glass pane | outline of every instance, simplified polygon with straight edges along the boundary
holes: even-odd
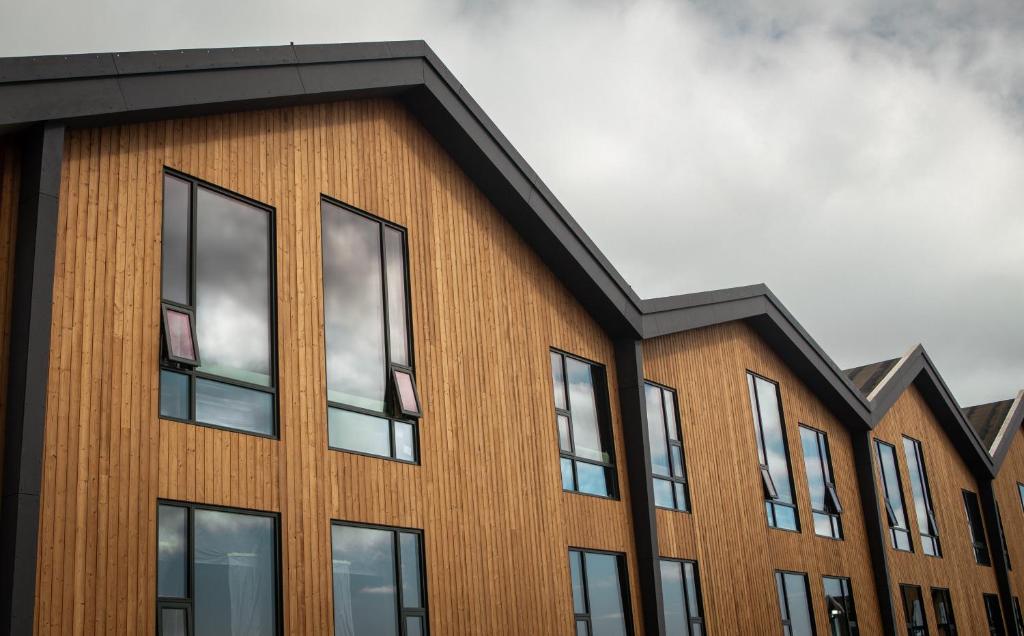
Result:
[[[787,601],[791,624],[791,629],[793,636],[813,636],[813,632],[810,601],[807,592],[806,578],[802,575],[790,574],[783,574],[785,580]]]
[[[423,629],[423,618],[416,616],[405,618],[406,636],[422,636],[424,632]]]
[[[702,615],[698,594],[698,585],[696,566],[692,563],[685,563],[683,566],[687,603],[690,619],[701,617]]]
[[[189,245],[190,223],[190,183],[169,175],[164,175],[162,241],[162,276],[161,281],[163,298],[186,305],[190,304],[189,291],[190,278],[189,267],[190,249]]]
[[[409,349],[409,340],[407,330],[407,293],[406,289],[404,241],[401,232],[387,226],[384,231],[387,284],[387,302],[389,329],[389,340],[391,360],[393,363],[410,366]]]
[[[196,357],[192,334],[191,316],[187,313],[170,308],[166,308],[165,312],[166,330],[166,338],[169,356],[195,362]]]
[[[173,608],[161,608],[161,615],[160,636],[187,636],[187,617],[185,608],[175,607]]]
[[[578,491],[585,493],[603,496],[608,496],[608,486],[605,468],[582,462],[576,462],[576,467],[578,483]]]
[[[379,223],[324,201],[322,205],[323,276],[328,400],[378,411],[384,410],[386,373],[380,230]]]
[[[415,416],[421,413],[419,403],[416,394],[413,377],[409,372],[395,369],[394,373],[397,395],[399,401],[399,405],[402,412],[411,416]]]
[[[586,621],[576,621],[576,636],[588,636],[589,633],[587,629],[587,625]]]
[[[267,517],[210,510],[194,510],[194,617],[196,634],[245,634],[249,636],[271,636],[276,633],[276,588],[278,581],[275,550],[274,521]]]
[[[680,635],[687,634],[688,615],[686,610],[681,567],[681,563],[662,560],[660,564],[664,617],[666,634]]]
[[[204,372],[271,387],[271,324],[270,217],[268,212],[203,188],[197,189],[196,272],[196,325]]]
[[[764,452],[764,442],[761,430],[760,418],[757,401],[757,391],[755,385],[755,379],[753,375],[749,373],[747,375],[749,396],[752,412],[759,459],[760,465],[767,465],[767,461]]]
[[[576,491],[574,476],[573,478],[573,464],[572,460],[565,458],[560,458],[560,466],[563,490]]]
[[[682,451],[679,446],[671,446],[672,474],[675,477],[683,477],[685,473],[683,461]]]
[[[369,634],[384,636],[398,636],[394,549],[393,532],[384,530],[334,525],[332,529],[334,618],[336,636],[345,636]]]
[[[674,394],[672,391],[664,390],[663,395],[665,403],[666,426],[669,439],[674,440],[678,440],[678,424],[676,420],[676,410]]]
[[[552,370],[552,379],[553,385],[555,406],[559,409],[567,410],[565,391],[565,381],[562,363],[562,355],[551,351],[550,357]]]
[[[258,390],[232,385],[197,377],[195,386],[196,394],[196,421],[238,430],[270,435],[274,434],[273,398],[271,394]]]
[[[914,440],[904,438],[903,441],[908,470],[909,478],[919,532],[923,535],[931,535],[928,521],[929,515],[927,500],[927,487],[924,480],[924,476],[920,460],[920,444]]]
[[[656,506],[668,508],[674,508],[675,506],[673,493],[672,482],[665,480],[655,478],[653,481],[654,496]]]
[[[575,454],[580,457],[605,462],[609,460],[608,454],[604,452],[601,439],[593,375],[591,365],[571,358],[566,358],[566,367],[568,375],[570,411],[572,416]]]
[[[393,424],[394,428],[395,444],[395,458],[407,461],[416,461],[416,456],[415,433],[412,425],[404,422],[395,421]]]
[[[187,510],[183,507],[160,505],[158,509],[158,597],[187,598]]]
[[[567,417],[563,415],[557,415],[557,420],[559,440],[559,449],[565,452],[571,452],[572,448],[571,447],[569,425],[569,421]]]
[[[907,528],[906,513],[899,484],[895,453],[893,447],[879,443],[877,446],[884,484],[884,488],[887,502],[892,509],[892,513],[898,528]]]
[[[832,517],[828,514],[818,513],[813,513],[813,518],[815,533],[820,536],[831,537],[835,538],[833,531]]]
[[[160,416],[186,420],[189,419],[189,376],[161,369],[160,376]]]
[[[689,504],[685,485],[680,483],[674,483],[673,486],[676,498],[676,508],[683,511],[689,510]]]
[[[619,582],[618,559],[613,555],[586,553],[587,586],[591,610],[591,627],[593,636],[627,636],[626,625]]]
[[[818,432],[806,428],[800,427],[800,434],[806,472],[810,494],[810,498],[813,510],[825,510],[825,492],[824,469],[819,451]]]
[[[663,411],[662,390],[655,386],[645,383],[646,409],[652,473],[656,475],[670,476],[668,448]]]
[[[329,408],[328,412],[329,434],[329,446],[338,448],[388,457],[391,455],[389,421],[385,419],[341,409]]]
[[[786,451],[777,392],[777,387],[773,384],[760,378],[755,378],[766,456],[765,458],[777,492],[777,500],[787,503],[794,503],[790,480],[788,458]]]
[[[574,609],[574,613],[579,614],[583,614],[587,613],[586,604],[584,594],[582,567],[582,556],[580,552],[576,551],[570,551],[569,555],[570,559],[570,568]]]
[[[400,533],[400,558],[402,578],[402,600],[404,608],[419,608],[423,607],[421,595],[420,548],[418,535],[411,533]]]
[[[768,505],[773,507],[774,519],[774,527],[790,530],[797,530],[798,527],[795,509],[788,506],[774,504],[769,501]]]

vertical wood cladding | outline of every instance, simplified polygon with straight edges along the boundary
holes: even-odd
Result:
[[[1024,508],[1018,488],[1018,483],[1024,484],[1024,434],[1017,432],[994,484],[995,493],[1000,508],[1012,569],[1008,572],[1013,595],[1020,597],[1024,603]]]
[[[284,620],[287,634],[329,634],[332,618],[330,519],[423,528],[431,627],[434,634],[565,634],[573,628],[567,551],[569,545],[627,553],[635,618],[639,609],[611,341],[423,128],[396,101],[374,100],[70,131],[65,152],[57,251],[37,586],[36,632],[43,634],[154,633],[156,502],[162,498],[280,512],[282,517]],[[275,207],[281,439],[274,440],[157,419],[162,167],[172,167]],[[420,425],[421,467],[327,450],[319,201],[322,192],[408,228],[415,362],[425,413]],[[564,493],[561,489],[548,351],[553,346],[604,363],[608,372],[621,502]]]
[[[780,629],[781,622],[773,572],[777,569],[807,572],[819,634],[827,629],[822,576],[845,576],[851,579],[862,634],[881,633],[880,618],[853,462],[853,451],[848,431],[745,323],[736,322],[658,338],[643,343],[646,378],[677,389],[693,510],[692,514],[657,510],[661,556],[698,560],[709,634],[749,633],[762,629]],[[802,530],[801,534],[767,527],[746,373],[748,369],[779,383],[787,442]],[[814,427],[827,433],[838,491],[845,512],[842,516],[845,540],[839,541],[815,536],[811,520],[811,505],[798,427],[800,423]]]
[[[962,491],[978,492],[977,482],[960,456],[949,437],[945,434],[917,388],[911,385],[900,397],[874,431],[874,437],[895,446],[914,550],[913,554],[894,550],[887,535],[888,558],[896,606],[897,624],[905,620],[899,589],[900,584],[920,585],[926,601],[928,626],[933,633],[936,628],[930,588],[949,588],[956,619],[962,633],[988,633],[983,598],[984,593],[998,594],[994,568],[976,564],[968,528]],[[942,558],[925,556],[922,552],[902,436],[911,437],[921,442],[942,550]]]
[[[20,182],[20,149],[17,144],[8,141],[0,144],[0,486],[2,486],[4,449],[5,423],[7,408],[7,389],[9,365],[9,353],[16,225]]]

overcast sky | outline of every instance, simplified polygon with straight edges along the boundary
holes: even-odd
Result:
[[[840,366],[848,367],[900,355],[919,341],[925,345],[962,405],[1012,397],[1024,384],[1024,5],[1017,0],[856,1],[690,2],[376,0],[369,9],[338,0],[249,0],[233,3],[211,0],[32,0],[0,0],[0,55],[407,39],[426,39],[641,296],[648,297],[766,282]]]

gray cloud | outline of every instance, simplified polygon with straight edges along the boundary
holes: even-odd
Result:
[[[242,4],[190,0],[142,6],[125,0],[4,2],[0,55],[87,51],[420,38],[429,42],[642,296],[662,295],[763,281],[767,282],[842,367],[898,355],[923,341],[963,404],[1006,398],[1024,385],[1024,336],[1017,325],[1024,306],[1024,179],[1024,10],[1015,0],[821,3],[803,0],[767,4],[745,0],[686,3],[655,1],[460,2],[379,0],[370,8],[316,0],[297,3],[255,0]]]

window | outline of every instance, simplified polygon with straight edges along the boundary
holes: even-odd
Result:
[[[895,550],[912,551],[912,545],[908,528],[905,504],[902,488],[898,472],[895,447],[876,439],[876,448],[880,464],[880,469],[883,485],[884,501],[891,539]]]
[[[660,562],[664,617],[667,634],[686,636],[701,636],[705,634],[700,587],[696,562],[663,558]]]
[[[609,419],[606,378],[604,368],[567,354],[552,350],[550,356],[559,444],[562,485],[564,490],[606,497],[617,497]]]
[[[984,594],[984,601],[988,626],[988,631],[991,636],[1003,636],[1005,632],[998,595],[993,594]]]
[[[990,557],[987,546],[978,497],[976,493],[964,490],[963,496],[970,535],[976,561],[979,564],[987,566],[991,564]]]
[[[927,636],[928,632],[925,614],[925,609],[920,586],[906,585],[900,585],[908,636]]]
[[[904,436],[903,442],[908,468],[910,485],[914,502],[918,528],[924,554],[931,556],[941,556],[938,527],[935,517],[928,479],[923,456],[922,444],[918,441]]]
[[[788,452],[778,388],[775,383],[748,372],[747,377],[758,448],[761,480],[764,491],[767,518],[770,527],[795,531],[799,531],[799,521],[793,491]]]
[[[943,636],[956,636],[957,628],[950,593],[948,589],[934,588],[931,590],[938,635]]]
[[[1024,509],[1024,484],[1019,483],[1017,484],[1018,488],[1018,493],[1021,501],[1022,509]]]
[[[425,636],[428,632],[425,567],[421,531],[335,522],[332,526],[332,561],[334,616],[335,636]]]
[[[628,597],[625,593],[628,586],[623,557],[617,554],[571,549],[569,555],[576,636],[627,636],[633,634]]]
[[[330,448],[413,463],[419,459],[417,421],[422,412],[414,375],[405,233],[402,229],[349,207],[323,198],[321,205],[323,266],[323,286],[328,414],[328,442]]]
[[[1017,627],[1018,633],[1024,634],[1024,615],[1022,612],[1020,602],[1018,597],[1013,597],[1013,606],[1015,622]]]
[[[1008,544],[1006,539],[1000,510],[998,502],[995,502],[995,507],[997,526],[1001,543],[1003,556],[1008,570],[1012,570],[1012,566],[1009,555]]]
[[[172,502],[160,502],[158,506],[157,609],[158,633],[162,636],[183,636],[213,634],[245,634],[249,636],[268,636],[281,634],[277,515]]]
[[[857,636],[859,633],[854,602],[850,580],[844,577],[823,577],[826,609],[828,613],[829,632],[831,636]]]
[[[784,636],[812,636],[816,633],[815,626],[811,611],[811,604],[806,574],[789,572],[777,571],[775,575]]]
[[[800,426],[800,433],[812,507],[812,516],[816,535],[842,540],[843,534],[840,516],[842,508],[835,485],[828,443],[825,433],[805,426]]]
[[[689,511],[689,505],[685,461],[678,419],[675,392],[646,381],[645,386],[647,417],[655,502],[656,506],[684,511]]]
[[[273,217],[272,209],[224,190],[169,171],[164,175],[161,298],[162,353],[161,357],[159,415],[164,418],[207,425],[264,436],[276,436],[276,373]]]

